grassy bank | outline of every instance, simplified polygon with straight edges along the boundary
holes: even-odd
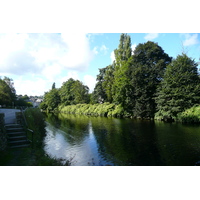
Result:
[[[189,109],[188,109],[183,112],[179,114],[178,115],[177,120],[183,123],[198,124],[200,123],[200,106],[198,105],[193,107]]]
[[[108,103],[104,103],[102,104],[93,104],[95,105],[89,104],[81,104],[64,106],[60,105],[58,108],[58,112],[65,113],[73,114],[86,115],[97,116],[114,117],[129,117],[130,115],[124,111],[124,110],[121,105],[117,105]]]

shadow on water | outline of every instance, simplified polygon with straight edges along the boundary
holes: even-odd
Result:
[[[100,117],[94,117],[63,114],[54,115],[52,114],[47,114],[46,118],[47,126],[46,125],[47,134],[45,141],[45,151],[51,156],[66,159],[73,158],[72,165],[110,165],[133,166],[167,166],[198,165],[200,158],[200,126],[191,126],[173,123],[174,124],[169,124],[161,122],[147,121],[128,119],[123,119]]]

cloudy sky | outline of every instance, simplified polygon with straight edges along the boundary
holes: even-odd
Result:
[[[0,34],[0,76],[7,76],[13,79],[17,94],[38,95],[43,95],[45,91],[49,90],[54,82],[56,83],[56,87],[61,87],[62,83],[70,78],[78,79],[88,86],[92,92],[95,84],[99,68],[105,67],[113,62],[114,58],[114,49],[118,47],[120,35],[120,33],[86,33],[35,33],[29,34],[25,33],[21,34],[15,33],[11,33],[7,34]],[[174,58],[183,51],[196,60],[199,61],[200,53],[200,34],[194,33],[188,33],[172,34],[168,33],[164,34],[152,33],[128,33],[131,37],[133,51],[139,43],[143,43],[147,41],[153,41],[158,43],[164,50],[167,53]]]

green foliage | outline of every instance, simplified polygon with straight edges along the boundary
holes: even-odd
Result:
[[[104,81],[102,83],[102,88],[103,86],[107,99],[106,97],[106,101],[112,103],[113,101],[113,97],[112,90],[114,79],[114,69],[115,67],[113,63],[112,65],[110,65],[105,68],[106,70],[105,69]]]
[[[18,98],[20,99],[16,100],[15,104],[16,106],[25,107],[33,107],[33,104],[30,102],[26,102],[28,101],[24,100],[24,98]]]
[[[157,117],[166,118],[176,118],[178,113],[182,112],[186,109],[191,107],[200,101],[200,80],[198,76],[197,69],[197,64],[190,58],[185,54],[180,55],[168,65],[163,79],[157,93],[156,101],[158,110]]]
[[[4,77],[3,81],[0,77],[0,105],[10,106],[14,105],[14,103],[16,99],[16,97],[13,80],[7,77]]]
[[[60,99],[62,104],[67,105],[71,105],[81,103],[89,103],[89,97],[88,92],[89,94],[89,88],[87,86],[83,85],[83,83],[78,80],[75,81],[74,79],[70,78],[68,81],[64,82],[62,86],[59,90]]]
[[[179,56],[174,60],[156,43],[149,41],[142,44],[138,44],[133,53],[131,47],[131,39],[129,35],[125,34],[121,34],[119,42],[118,48],[114,50],[115,60],[112,64],[104,68],[99,69],[99,73],[97,76],[97,82],[92,94],[88,94],[89,88],[79,81],[71,78],[63,84],[61,88],[56,91],[54,83],[52,86],[52,90],[45,94],[44,100],[40,105],[40,109],[51,111],[64,111],[70,113],[91,115],[108,116],[144,118],[154,118],[167,121],[171,121],[176,120],[178,114],[200,102],[200,78],[197,72],[197,64],[185,54]]]
[[[94,103],[103,103],[107,101],[107,97],[106,90],[104,86],[105,86],[104,84],[105,80],[106,68],[101,68],[103,69],[99,69],[99,74],[97,75],[97,79],[96,77],[97,82],[94,89],[93,95],[93,99]]]
[[[63,113],[76,114],[83,115],[100,116],[117,117],[128,117],[128,115],[124,115],[125,113],[123,107],[120,105],[111,104],[107,102],[106,103],[100,104],[82,104],[63,106],[59,106],[59,108],[58,110]]]
[[[25,114],[27,122],[28,127],[34,131],[34,135],[35,141],[33,142],[37,142],[37,138],[40,138],[44,136],[45,132],[45,123],[44,116],[40,110],[41,109],[35,108],[29,108],[25,110]]]
[[[132,104],[132,92],[131,79],[130,72],[132,59],[131,52],[132,52],[131,45],[131,39],[129,35],[125,34],[121,34],[120,39],[120,43],[117,50],[116,48],[114,52],[115,53],[115,57],[116,61],[114,63],[114,70],[113,74],[114,76],[112,90],[113,98],[113,102],[116,104],[120,104],[127,110],[131,109],[130,108],[130,104]]]
[[[57,88],[55,86],[55,81],[52,86],[52,90],[53,89]]]
[[[178,121],[182,122],[183,123],[200,123],[200,106],[198,105],[193,106],[192,108],[188,109],[181,113],[179,113],[177,117]]]
[[[51,90],[45,94],[44,99],[45,100],[41,103],[40,108],[51,112],[52,111],[54,111],[58,106],[60,102],[61,102],[59,93],[57,89],[53,89]]]
[[[147,117],[153,118],[154,116],[156,105],[154,98],[156,93],[156,90],[163,76],[166,65],[170,63],[171,59],[157,43],[152,42],[148,41],[148,43],[140,44],[135,48],[133,57],[132,74],[132,79],[131,81],[134,88],[134,93],[133,98],[135,102],[133,109],[134,116],[149,118]]]
[[[66,165],[70,165],[70,160],[64,163],[62,159],[57,159],[49,157],[46,153],[45,155],[43,144],[44,146],[43,141],[46,134],[46,132],[45,127],[46,127],[45,123],[44,116],[38,108],[30,108],[25,110],[25,114],[27,121],[28,127],[34,131],[33,140],[33,145],[34,151],[30,154],[33,154],[34,158],[35,159],[32,159],[29,165],[38,166],[55,166]]]

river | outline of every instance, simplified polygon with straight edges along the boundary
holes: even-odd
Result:
[[[44,148],[46,153],[50,156],[58,159],[71,160],[72,166],[146,166],[189,166],[200,165],[200,125],[183,125],[179,123],[166,123],[157,121],[153,121],[129,119],[124,119],[100,117],[93,117],[63,114],[54,115],[52,114],[46,114],[46,131],[47,133],[44,139]]]

